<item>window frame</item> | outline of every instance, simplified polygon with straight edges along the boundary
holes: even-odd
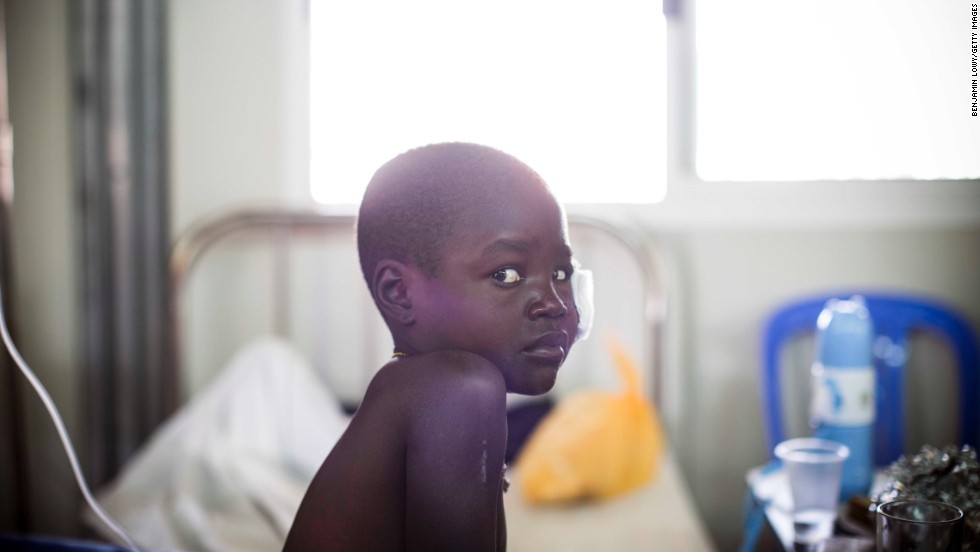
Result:
[[[695,165],[696,141],[696,0],[664,0],[667,20],[667,73],[668,145],[667,158],[668,182],[666,200],[656,205],[638,206],[637,214],[654,226],[711,228],[716,227],[762,227],[766,226],[789,227],[974,226],[980,225],[980,179],[943,179],[933,180],[887,179],[772,181],[705,180],[697,175]]]

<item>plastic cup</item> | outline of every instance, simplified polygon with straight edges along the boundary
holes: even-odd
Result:
[[[843,462],[849,455],[848,447],[838,442],[815,438],[798,438],[779,443],[775,449],[775,454],[782,462],[788,476],[793,502],[794,543],[809,545],[822,542],[833,534],[833,527],[837,514]]]
[[[940,502],[921,500],[899,500],[878,505],[876,516],[876,538],[878,552],[911,551],[959,552],[963,545],[963,512],[955,506]]]

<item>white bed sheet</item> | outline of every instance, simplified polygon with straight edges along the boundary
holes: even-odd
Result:
[[[102,506],[146,550],[183,550],[197,552],[263,552],[280,550],[309,482],[349,422],[336,399],[317,377],[311,365],[287,342],[274,338],[259,338],[244,346],[199,395],[161,426],[112,483],[97,493]],[[83,518],[106,538],[116,540],[88,509]]]
[[[593,552],[676,551],[680,550],[694,552],[715,550],[695,509],[686,486],[671,454],[667,452],[656,479],[643,487],[625,495],[605,501],[586,501],[560,506],[545,506],[531,505],[522,498],[519,489],[520,470],[508,469],[508,476],[512,483],[511,489],[505,496],[509,552]]]

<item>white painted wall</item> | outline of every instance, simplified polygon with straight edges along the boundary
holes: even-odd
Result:
[[[307,65],[305,21],[306,6],[304,0],[206,0],[177,0],[169,3],[169,60],[171,131],[173,228],[175,235],[199,218],[227,206],[247,202],[308,200],[306,184],[308,180]]]

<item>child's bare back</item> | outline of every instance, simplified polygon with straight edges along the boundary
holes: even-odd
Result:
[[[485,543],[496,541],[498,550],[504,550],[504,529],[501,493],[501,475],[506,437],[505,388],[501,374],[484,358],[461,351],[445,351],[414,357],[396,358],[381,369],[371,383],[350,427],[321,468],[303,501],[318,504],[317,508],[300,509],[285,550],[314,550],[324,548],[332,550],[486,550]]]

